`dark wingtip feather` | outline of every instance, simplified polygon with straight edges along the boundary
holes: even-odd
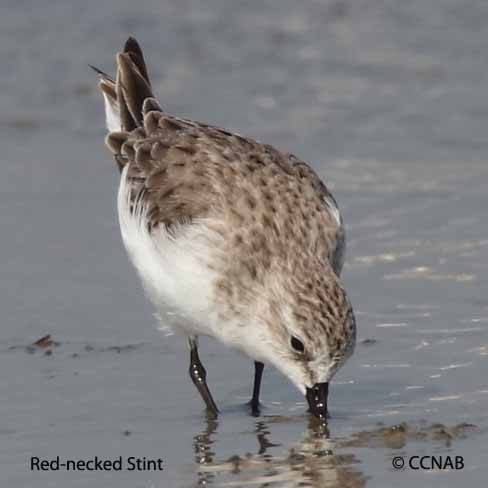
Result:
[[[134,36],[129,36],[126,41],[124,47],[124,52],[131,52],[135,51],[142,52],[142,51],[138,42],[135,38]]]
[[[119,53],[117,56],[118,72],[119,74],[117,82],[119,86],[117,96],[120,101],[121,95],[133,120],[137,126],[141,126],[143,122],[143,106],[145,99],[153,97],[150,86],[140,72],[129,53]],[[128,127],[133,124],[128,123]],[[126,127],[123,122],[123,127]]]
[[[150,82],[144,58],[142,50],[137,40],[133,37],[129,36],[125,43],[124,47],[123,52],[128,54],[136,66],[147,83],[150,85]]]

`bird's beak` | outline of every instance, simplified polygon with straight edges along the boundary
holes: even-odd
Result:
[[[322,420],[326,420],[327,416],[327,404],[329,385],[328,381],[321,383],[317,383],[311,388],[306,387],[306,396],[309,406],[309,410],[317,417]]]

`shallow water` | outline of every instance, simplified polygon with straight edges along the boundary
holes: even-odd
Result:
[[[488,237],[487,195],[488,45],[488,5],[485,1],[417,0],[409,2],[357,1],[266,2],[184,1],[3,1],[0,18],[0,142],[1,146],[0,211],[1,224],[0,303],[4,315],[0,332],[0,478],[2,486],[136,487],[255,486],[283,487],[442,486],[481,486],[486,481],[488,381],[488,302],[487,295]],[[303,398],[276,371],[264,370],[263,417],[251,418],[243,406],[250,393],[252,370],[250,362],[210,341],[202,341],[201,353],[221,415],[217,421],[207,419],[189,378],[186,347],[182,339],[157,332],[151,310],[122,249],[115,212],[116,170],[104,145],[103,112],[89,63],[111,71],[115,52],[131,32],[144,46],[156,89],[166,110],[227,127],[292,151],[311,162],[333,189],[345,216],[349,242],[344,278],[359,321],[359,342],[355,355],[338,375],[331,389],[329,432],[309,422]],[[71,458],[132,456],[164,459],[164,472],[30,473],[28,458],[58,455]],[[393,470],[393,456],[463,455],[463,470]],[[54,343],[27,347],[48,333]]]

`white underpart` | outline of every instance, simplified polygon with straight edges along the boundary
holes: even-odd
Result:
[[[188,335],[215,335],[216,311],[212,294],[215,272],[208,267],[211,257],[211,242],[215,237],[204,222],[184,225],[171,235],[162,225],[151,234],[148,232],[144,205],[136,205],[135,211],[131,214],[129,199],[130,193],[127,183],[126,176],[128,165],[122,172],[118,196],[118,206],[119,220],[123,241],[131,260],[138,272],[149,297],[156,307],[163,324]]]
[[[121,131],[121,125],[120,114],[118,105],[116,101],[112,100],[103,92],[102,93],[104,100],[105,104],[106,124],[109,132],[114,132]]]

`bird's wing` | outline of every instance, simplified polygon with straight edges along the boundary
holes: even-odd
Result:
[[[308,246],[328,258],[337,274],[341,271],[344,253],[344,228],[339,210],[333,196],[311,167],[291,154],[284,153],[273,147],[212,126],[172,116],[165,113],[153,95],[141,49],[135,40],[130,37],[121,53],[117,54],[117,74],[115,82],[102,72],[100,87],[105,100],[109,132],[106,142],[121,170],[127,166],[126,177],[130,185],[133,200],[143,201],[146,208],[147,225],[150,230],[162,225],[169,227],[217,214],[231,226],[256,229],[256,221],[260,220],[262,233],[276,231],[276,245],[282,245],[287,235],[300,231]]]
[[[322,211],[328,214],[329,218],[327,228],[327,233],[332,234],[333,239],[329,241],[332,248],[330,258],[333,269],[337,276],[340,276],[344,263],[346,247],[346,240],[344,223],[341,212],[335,199],[324,183],[309,165],[292,154],[287,155],[300,178],[308,180],[316,193],[317,198],[321,203]]]

